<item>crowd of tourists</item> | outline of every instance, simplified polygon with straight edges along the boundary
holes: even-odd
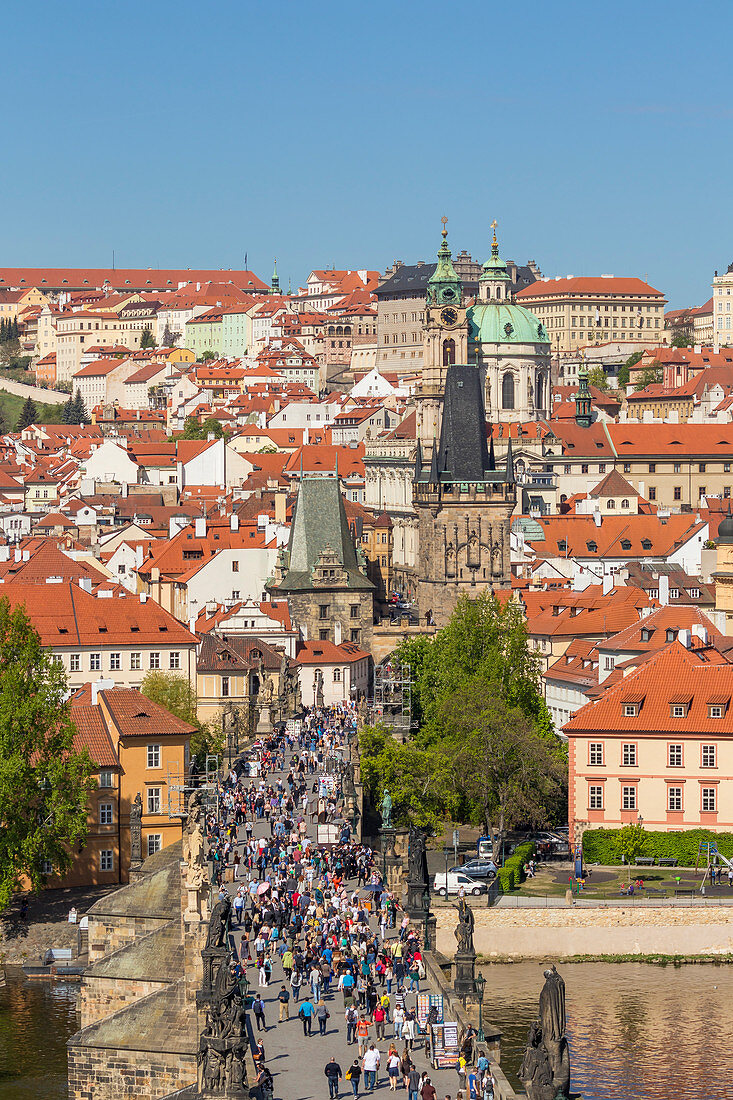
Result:
[[[233,931],[240,932],[237,969],[255,991],[250,1004],[258,1042],[253,1056],[263,1100],[271,1098],[273,1085],[262,1037],[275,1020],[268,1020],[272,990],[281,1025],[296,1015],[305,1037],[326,1035],[333,1016],[343,1026],[347,1046],[356,1050],[346,1070],[331,1056],[324,1069],[330,1097],[338,1097],[341,1080],[355,1097],[378,1086],[380,1072],[386,1075],[391,1092],[404,1087],[410,1100],[435,1100],[436,1093],[428,1074],[415,1068],[415,1051],[427,1044],[425,1021],[418,1021],[416,999],[425,978],[421,933],[384,882],[372,849],[352,837],[342,785],[345,744],[356,717],[353,707],[346,705],[307,713],[296,729],[283,727],[229,772],[219,791],[218,812],[208,814],[207,825],[214,876],[221,893],[232,893]],[[476,1050],[475,1030],[469,1027],[462,1036],[458,1072],[459,1100],[492,1100],[495,1082],[485,1052]],[[318,843],[308,826],[330,826],[331,843]]]

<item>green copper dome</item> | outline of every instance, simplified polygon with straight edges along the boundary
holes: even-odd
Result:
[[[500,301],[493,300],[478,302],[467,310],[469,326],[469,339],[475,343],[488,344],[533,344],[544,343],[549,345],[550,340],[544,326],[530,310],[511,301]]]

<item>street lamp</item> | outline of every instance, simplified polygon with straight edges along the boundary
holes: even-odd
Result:
[[[448,864],[449,858],[452,854],[453,850],[450,846],[444,846],[445,868],[445,880],[446,898],[448,895]]]
[[[430,892],[427,886],[423,893],[422,897],[424,913],[424,946],[425,950],[428,950],[430,946],[429,941],[429,929],[430,907]]]
[[[483,1026],[483,1016],[482,1011],[484,991],[485,991],[486,980],[480,971],[474,980],[475,988],[479,1006],[479,1025],[477,1035],[477,1042],[485,1042],[485,1037]]]

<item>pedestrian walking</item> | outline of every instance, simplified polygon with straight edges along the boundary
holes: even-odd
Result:
[[[381,1058],[379,1050],[371,1043],[363,1058],[362,1067],[364,1073],[365,1087],[365,1091],[374,1091],[377,1085],[378,1074]]]
[[[278,994],[279,1010],[279,1022],[283,1022],[283,1020],[289,1020],[289,1008],[290,994],[284,984],[283,984]]]
[[[252,1003],[252,1010],[256,1020],[257,1026],[257,1030],[267,1030],[265,1019],[265,1005],[259,993],[257,993]]]
[[[359,1093],[359,1087],[362,1071],[358,1059],[354,1059],[353,1063],[347,1071],[346,1076],[346,1080],[350,1081],[353,1097],[358,1097]]]
[[[394,1048],[389,1055],[387,1062],[387,1070],[389,1081],[389,1085],[390,1091],[397,1091],[397,1084],[400,1074],[400,1058]]]
[[[333,1055],[332,1055],[324,1070],[325,1075],[328,1081],[329,1089],[329,1098],[338,1098],[339,1094],[339,1081],[342,1077],[342,1071],[340,1066]]]
[[[346,1037],[347,1045],[353,1044],[356,1040],[356,1031],[358,1019],[358,1015],[354,1006],[350,1004],[344,1015],[346,1026]]]
[[[304,1036],[310,1036],[312,1032],[312,1021],[315,1011],[315,1007],[311,1001],[307,999],[301,1003],[298,1015],[303,1024],[303,1030]]]
[[[315,1014],[318,1022],[320,1035],[326,1035],[326,1030],[327,1022],[330,1017],[330,1015],[324,1001],[322,999],[318,1001]]]

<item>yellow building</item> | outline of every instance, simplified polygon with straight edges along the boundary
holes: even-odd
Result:
[[[631,343],[638,346],[660,344],[664,329],[664,308],[666,300],[663,294],[639,278],[620,278],[605,275],[597,277],[540,278],[515,294],[516,302],[529,308],[544,325],[550,338],[553,352],[571,352],[589,344],[614,341]]]

